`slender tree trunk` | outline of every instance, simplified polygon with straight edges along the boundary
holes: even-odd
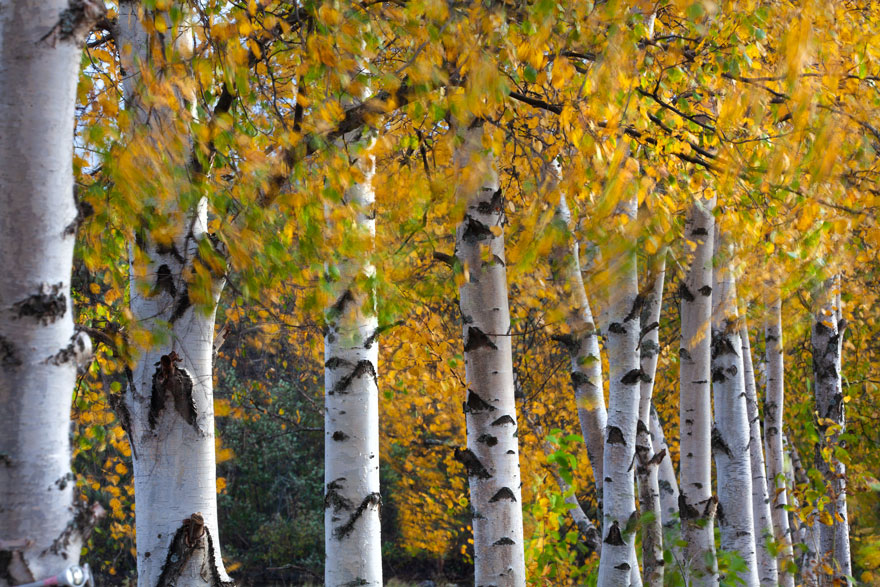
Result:
[[[663,250],[652,273],[654,279],[651,290],[646,294],[641,312],[640,347],[640,383],[639,418],[637,423],[636,456],[638,465],[636,470],[639,487],[639,499],[643,530],[642,543],[642,557],[646,585],[662,587],[664,572],[662,511],[659,481],[659,467],[663,460],[668,460],[668,454],[665,449],[655,450],[650,429],[653,390],[659,353],[659,321],[661,313],[665,275],[666,251]]]
[[[819,540],[818,536],[820,523],[816,521],[810,525],[802,523],[798,526],[793,515],[790,519],[790,527],[796,530],[797,542],[803,546],[803,552],[800,560],[799,569],[800,577],[804,585],[811,587],[818,585],[817,571]],[[789,440],[786,434],[783,434],[784,449],[789,456],[791,467],[785,471],[788,487],[794,489],[795,483],[807,485],[809,480],[797,449]],[[795,493],[792,491],[790,495],[793,507],[799,507]],[[817,519],[815,510],[812,518]]]
[[[345,203],[357,210],[356,230],[370,243],[361,260],[342,260],[339,269],[341,277],[335,284],[334,303],[326,312],[327,330],[325,338],[325,584],[334,587],[350,585],[382,585],[382,568],[379,505],[379,431],[377,375],[378,363],[377,318],[373,291],[364,291],[364,283],[375,274],[375,268],[366,260],[371,252],[375,231],[375,195],[371,184],[375,165],[373,156],[360,154],[358,168],[364,179],[347,190]]]
[[[609,405],[604,454],[603,476],[603,545],[600,563],[598,585],[620,587],[638,582],[637,565],[634,549],[635,498],[633,468],[639,407],[639,383],[642,377],[638,347],[640,332],[640,305],[635,252],[624,243],[619,243],[623,250],[610,260],[615,290],[611,294],[609,303],[607,344],[609,364]],[[634,223],[636,214],[636,202],[631,199],[622,203],[623,211]]]
[[[737,311],[735,281],[729,266],[716,267],[713,290],[712,347],[712,377],[715,423],[712,433],[712,447],[716,465],[719,503],[718,512],[722,549],[739,555],[745,563],[745,576],[740,578],[748,587],[759,585],[752,502],[752,476],[749,444],[750,438],[746,401],[743,358],[740,354],[743,348]]]
[[[473,520],[476,585],[517,586],[525,585],[520,473],[510,331],[503,230],[504,220],[504,201],[491,157],[482,157],[482,126],[476,125],[465,131],[464,143],[457,154],[459,169],[468,169],[466,175],[477,180],[476,185],[466,187],[469,191],[465,216],[456,233],[456,257],[464,276],[459,289],[468,391],[464,405],[467,433],[467,449],[457,452],[468,472]]]
[[[757,401],[757,392],[748,329],[743,312],[740,333],[744,373],[744,379],[750,435],[750,456],[752,480],[752,504],[759,578],[762,585],[776,585],[778,581],[778,567],[776,557],[772,555],[768,547],[769,540],[773,540],[773,526],[766,474],[760,419]]]
[[[569,352],[571,363],[571,379],[574,390],[580,425],[595,480],[600,512],[602,507],[604,438],[607,416],[602,381],[602,368],[598,335],[583,281],[580,264],[579,243],[571,237],[569,230],[571,217],[564,195],[561,194],[556,216],[569,235],[568,250],[558,251],[555,256],[561,258],[561,269],[564,289],[567,296],[565,314],[569,334],[560,338]]]
[[[792,557],[792,540],[786,508],[789,504],[784,470],[782,432],[783,428],[784,386],[784,372],[781,309],[781,299],[775,286],[773,292],[773,296],[767,307],[768,313],[765,328],[767,379],[764,408],[765,423],[764,428],[767,459],[767,472],[772,519],[776,539],[779,545],[780,558],[778,571],[779,583],[785,587],[794,587],[794,575],[787,571]]]
[[[650,428],[653,445],[658,452],[664,450],[668,456],[660,462],[658,473],[658,481],[661,505],[661,513],[662,523],[668,534],[669,530],[675,527],[679,519],[679,488],[676,474],[672,460],[669,456],[670,452],[658,414],[652,402]]]
[[[710,390],[710,324],[712,309],[712,262],[715,225],[713,213],[715,198],[707,201],[695,201],[685,225],[685,238],[688,243],[693,243],[691,265],[685,280],[680,287],[681,309],[680,380],[680,485],[679,507],[682,537],[687,544],[685,548],[685,563],[688,584],[695,586],[713,586],[718,584],[714,539],[714,518],[717,501],[712,494],[711,463],[711,444],[712,414]]]
[[[92,25],[103,13],[103,2],[55,0],[0,0],[0,225],[0,353],[0,586],[37,581],[59,573],[78,563],[83,533],[91,522],[88,510],[74,498],[75,484],[70,465],[70,407],[78,364],[85,366],[90,355],[90,340],[74,331],[70,284],[77,214],[73,196],[73,145],[75,100],[82,45]]]
[[[820,557],[830,561],[833,572],[821,578],[821,583],[829,585],[840,582],[851,583],[845,577],[851,574],[848,515],[847,516],[845,466],[834,456],[834,451],[845,428],[845,403],[843,395],[841,372],[841,344],[846,325],[842,315],[839,276],[828,281],[820,294],[812,328],[812,345],[816,403],[819,420],[818,425],[820,440],[817,446],[816,467],[823,473],[831,500],[828,506],[833,524],[820,527]]]
[[[188,281],[197,268],[204,270],[206,266],[199,256],[200,243],[215,246],[207,229],[207,202],[202,198],[192,210],[165,209],[169,215],[183,217],[171,242],[157,243],[148,235],[141,235],[132,247],[130,302],[133,320],[156,333],[166,329],[168,341],[142,351],[132,372],[124,403],[117,405],[121,421],[127,429],[132,446],[136,514],[138,585],[145,587],[172,585],[200,586],[232,584],[222,564],[217,517],[213,390],[213,343],[216,306],[224,283],[223,276],[214,275],[207,308],[195,306],[190,299]],[[139,1],[124,0],[120,3],[116,35],[124,74],[123,84],[125,99],[137,123],[149,125],[157,143],[175,114],[154,111],[148,120],[139,98],[140,67],[150,67],[150,39],[138,17]],[[174,43],[191,43],[191,33],[183,33]],[[186,161],[190,154],[181,152],[180,161]]]

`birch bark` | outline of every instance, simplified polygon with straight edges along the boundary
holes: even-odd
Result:
[[[653,445],[657,451],[665,450],[667,457],[660,462],[658,473],[658,481],[661,505],[661,516],[662,522],[668,533],[670,529],[674,528],[678,521],[679,503],[679,489],[676,475],[663,429],[656,410],[652,402],[650,428]]]
[[[687,242],[694,243],[689,272],[680,287],[681,309],[680,380],[680,484],[679,507],[682,537],[686,543],[684,560],[688,584],[698,586],[713,586],[718,584],[714,539],[714,517],[717,500],[712,494],[711,463],[711,424],[712,412],[710,392],[710,323],[712,310],[713,248],[715,225],[713,213],[715,202],[713,198],[706,201],[695,200],[686,222],[685,237]]]
[[[752,476],[749,444],[750,438],[745,392],[743,359],[740,353],[743,347],[739,334],[740,328],[737,312],[735,283],[731,268],[723,265],[715,268],[713,292],[712,343],[712,383],[714,402],[715,425],[712,432],[712,447],[716,465],[719,504],[718,512],[722,549],[739,555],[744,560],[746,576],[740,578],[746,585],[755,587],[759,584],[752,507]]]
[[[325,339],[325,584],[334,587],[349,585],[382,585],[382,564],[379,508],[381,501],[379,490],[379,431],[377,374],[378,368],[378,322],[375,306],[375,291],[364,289],[364,285],[375,273],[375,268],[367,260],[371,252],[375,235],[375,195],[372,185],[375,163],[366,144],[360,153],[357,166],[362,178],[347,191],[344,204],[354,207],[357,215],[355,229],[367,244],[363,258],[344,260],[339,265],[340,279],[334,283],[333,305],[326,311],[327,331]]]
[[[94,22],[103,14],[103,2],[55,0],[0,0],[0,225],[0,387],[0,586],[36,581],[62,572],[79,561],[83,532],[90,522],[89,512],[74,499],[75,484],[70,465],[70,410],[78,363],[85,367],[91,346],[87,336],[75,333],[70,293],[70,284],[77,214],[73,196],[73,147],[75,98],[82,45]]]
[[[834,451],[845,428],[845,410],[841,374],[841,346],[846,324],[842,316],[839,275],[827,282],[820,293],[812,328],[812,344],[816,405],[819,418],[818,426],[820,441],[817,447],[816,466],[823,474],[832,500],[829,506],[833,521],[831,525],[820,526],[820,557],[830,561],[833,573],[820,577],[820,585],[852,584],[846,577],[851,575],[851,568],[848,519],[846,503],[846,467],[834,456]]]
[[[752,504],[759,578],[762,585],[776,585],[779,579],[777,561],[768,548],[768,541],[773,539],[773,523],[771,513],[771,504],[768,490],[760,420],[757,401],[757,391],[748,330],[744,317],[740,327],[744,373],[744,380],[750,435],[750,458],[752,478]]]
[[[789,503],[784,472],[783,449],[784,370],[781,312],[781,302],[777,285],[773,291],[773,297],[767,305],[768,314],[765,329],[767,376],[764,410],[765,420],[764,430],[767,459],[767,472],[772,519],[776,539],[779,545],[780,558],[778,571],[779,583],[785,587],[794,587],[794,575],[786,571],[792,558],[792,540],[786,508]]]
[[[640,305],[635,252],[625,243],[620,243],[622,250],[610,260],[615,289],[609,302],[607,343],[609,367],[609,404],[605,443],[603,473],[603,544],[599,570],[598,585],[619,587],[639,582],[634,547],[635,496],[633,470],[635,455],[636,431],[639,413],[639,383],[642,377],[638,347],[640,332]],[[637,203],[633,198],[622,203],[622,211],[635,223]]]
[[[187,281],[199,264],[199,244],[217,246],[208,232],[207,203],[203,198],[190,210],[181,210],[174,205],[164,212],[181,219],[170,243],[157,243],[147,235],[132,245],[130,303],[133,319],[152,331],[168,330],[167,342],[142,351],[132,372],[124,402],[118,408],[132,445],[136,519],[138,586],[215,586],[232,584],[221,561],[217,515],[213,393],[213,343],[216,306],[225,281],[222,275],[214,275],[208,309],[191,304]],[[150,39],[140,19],[149,16],[137,0],[120,1],[116,37],[122,69],[124,97],[138,124],[147,126],[159,142],[172,113],[153,111],[148,119],[139,99],[141,68],[151,68]],[[192,33],[183,29],[172,41],[178,51],[192,43]],[[138,275],[148,275],[147,284]],[[134,254],[136,246],[143,255]],[[145,268],[138,259],[146,259]]]
[[[561,339],[568,350],[570,357],[571,380],[574,390],[580,425],[595,481],[600,511],[602,506],[604,439],[607,417],[602,381],[602,367],[598,334],[584,285],[581,271],[579,244],[570,234],[571,215],[564,196],[561,195],[556,214],[559,221],[565,228],[568,235],[568,250],[556,252],[562,261],[563,286],[567,295],[565,313],[569,334]]]
[[[650,429],[653,390],[659,353],[659,321],[661,313],[665,274],[666,250],[660,253],[653,272],[654,279],[651,290],[646,294],[641,314],[640,343],[639,341],[641,374],[640,381],[639,418],[637,423],[636,456],[638,465],[636,470],[639,487],[639,499],[643,530],[642,541],[642,557],[646,585],[662,587],[664,574],[662,510],[659,482],[659,469],[661,462],[669,458],[665,449],[655,450]]]
[[[476,586],[525,586],[521,488],[510,330],[503,231],[504,219],[504,202],[498,178],[490,156],[482,157],[482,127],[477,123],[464,132],[464,142],[457,153],[457,166],[463,171],[467,202],[465,216],[456,233],[456,257],[464,274],[459,290],[466,369],[467,397],[463,407],[466,415],[467,449],[457,452],[468,472],[473,520]]]

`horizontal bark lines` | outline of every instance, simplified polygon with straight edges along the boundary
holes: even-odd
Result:
[[[467,458],[472,461],[468,468],[474,534],[475,584],[517,587],[525,585],[521,488],[512,359],[503,231],[504,221],[504,201],[491,158],[482,154],[482,127],[478,122],[465,132],[464,143],[456,155],[459,168],[468,168],[472,174],[461,188],[467,199],[466,215],[457,230],[455,255],[464,274],[459,290],[465,354],[467,398],[464,404],[467,433]],[[487,434],[497,439],[496,443],[479,442]]]

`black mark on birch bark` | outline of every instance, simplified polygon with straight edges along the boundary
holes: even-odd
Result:
[[[645,298],[642,294],[638,294],[633,301],[633,305],[628,315],[624,318],[624,322],[630,321],[640,317],[641,310],[645,302]]]
[[[497,502],[503,499],[510,500],[508,501],[516,502],[515,496],[511,489],[507,487],[503,487],[496,492],[496,494],[488,501],[491,503]]]
[[[620,428],[615,426],[608,426],[608,430],[607,441],[608,444],[621,444],[625,446],[626,444],[625,438]]]
[[[20,366],[22,363],[15,351],[15,348],[12,342],[0,335],[0,367],[7,369],[11,369]]]
[[[158,267],[156,274],[156,282],[150,294],[151,297],[156,296],[164,292],[168,294],[173,298],[177,295],[177,290],[174,282],[174,278],[169,266],[167,264],[163,264]]]
[[[27,317],[35,318],[44,325],[55,322],[55,320],[65,315],[67,307],[67,300],[63,290],[63,282],[52,285],[43,282],[40,291],[13,305],[13,310],[18,318]]]
[[[477,211],[482,214],[496,214],[501,212],[503,208],[503,201],[502,190],[499,188],[493,192],[491,198],[487,201],[484,200],[477,205]]]
[[[486,433],[484,433],[477,438],[477,442],[483,443],[490,447],[497,445],[498,441],[497,437],[491,435]]]
[[[165,404],[167,395],[171,395],[175,410],[184,420],[198,431],[196,423],[197,415],[196,407],[193,395],[193,384],[192,379],[186,370],[176,366],[182,359],[173,351],[167,355],[163,355],[156,364],[157,368],[153,375],[150,408],[148,419],[150,428],[154,430]]]
[[[730,458],[733,456],[731,451],[717,427],[713,427],[711,435],[711,446],[714,452],[718,453],[719,452],[723,453]]]
[[[687,302],[692,302],[696,299],[691,291],[690,291],[685,282],[679,282],[679,297],[683,300]]]
[[[204,549],[204,545],[206,533],[205,522],[201,513],[194,513],[191,517],[183,521],[181,526],[176,532],[170,543],[167,555],[156,587],[171,587],[176,586],[181,574],[192,556],[198,550]],[[216,572],[215,561],[211,561]]]
[[[345,366],[353,366],[352,362],[336,357],[332,357],[325,362],[325,368],[329,369],[333,369]]]
[[[620,546],[624,545],[624,541],[621,534],[618,522],[613,520],[612,524],[604,541],[606,543],[615,546]]]
[[[509,415],[505,415],[500,417],[491,423],[492,426],[500,426],[505,424],[509,424],[516,425],[515,419]]]
[[[490,228],[485,224],[468,215],[465,221],[465,227],[462,233],[462,240],[471,244],[475,244],[479,242],[493,237],[494,236]]]
[[[350,516],[348,521],[344,524],[333,529],[333,535],[336,539],[341,541],[353,532],[355,524],[367,508],[372,506],[378,508],[381,504],[381,495],[377,492],[373,492],[366,496],[358,507]]]
[[[169,321],[173,323],[182,317],[191,306],[191,302],[188,293],[188,286],[184,284],[183,288],[175,303],[173,311]]]
[[[503,537],[493,543],[493,547],[494,546],[515,545],[515,542],[511,539],[507,537]]]
[[[347,391],[355,379],[368,374],[377,385],[377,375],[374,367],[371,361],[367,360],[360,360],[355,366],[351,373],[343,378],[329,391],[330,395],[347,393]]]
[[[626,329],[619,323],[615,322],[610,324],[608,328],[609,332],[615,334],[626,334]]]
[[[341,494],[342,485],[341,482],[346,478],[339,478],[328,483],[324,499],[324,509],[333,508],[334,513],[338,513],[343,510],[350,511],[354,507],[352,502]]]
[[[66,41],[70,40],[80,47],[84,45],[87,38],[95,23],[107,12],[103,2],[99,0],[69,0],[68,7],[60,13],[58,21],[53,28],[39,39],[40,42],[47,41],[54,47],[58,40]]]
[[[486,411],[494,411],[497,409],[486,402],[477,394],[471,390],[468,390],[468,396],[466,401],[464,404],[464,413],[478,413]]]
[[[345,440],[349,438],[349,436],[343,432],[341,431],[337,431],[333,433],[332,438],[335,441],[340,442]]]
[[[491,339],[491,338],[478,328],[474,327],[468,327],[467,335],[463,351],[468,352],[476,350],[480,348],[489,348],[493,350],[497,350],[497,346]]]
[[[646,374],[640,369],[633,369],[627,373],[621,378],[620,383],[627,385],[632,385],[641,381],[650,382],[650,377]]]
[[[490,479],[491,475],[475,454],[469,448],[461,449],[456,446],[454,453],[455,458],[465,466],[468,477],[476,477],[480,479]]]
[[[707,297],[711,295],[712,291],[712,290],[711,286],[707,285],[702,286],[704,287],[699,288],[698,292],[702,295]]]

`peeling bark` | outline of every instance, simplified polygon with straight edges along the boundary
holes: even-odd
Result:
[[[711,355],[715,425],[712,432],[712,447],[716,465],[719,507],[719,522],[721,533],[721,549],[736,553],[745,561],[745,575],[738,578],[750,587],[757,587],[759,582],[752,503],[752,476],[750,450],[750,432],[747,412],[742,345],[736,299],[735,281],[730,267],[723,265],[715,268],[713,291],[712,341]]]
[[[816,448],[816,467],[823,474],[831,501],[828,507],[834,519],[833,525],[821,525],[819,535],[819,558],[828,562],[833,571],[830,575],[820,575],[820,585],[852,584],[846,577],[852,574],[849,538],[849,527],[846,500],[846,468],[834,455],[834,448],[841,443],[840,436],[845,431],[845,410],[841,374],[841,357],[842,339],[846,326],[842,313],[839,275],[827,281],[818,295],[812,329],[812,350],[816,405],[818,416],[819,443]]]
[[[755,542],[759,579],[762,585],[776,585],[779,579],[777,559],[771,554],[768,544],[774,537],[770,498],[768,491],[760,418],[757,401],[757,391],[748,329],[743,312],[740,328],[741,349],[744,373],[744,383],[750,438],[749,442],[752,483],[752,508],[755,536]]]
[[[491,156],[482,154],[482,126],[478,123],[464,132],[464,143],[456,154],[458,168],[467,171],[464,185],[460,188],[467,192],[467,209],[456,235],[456,257],[465,275],[459,289],[461,313],[471,319],[463,327],[468,398],[465,407],[468,449],[486,470],[486,475],[469,474],[470,495],[473,518],[476,586],[524,586],[525,581],[519,459],[514,388],[506,275],[503,228],[504,222],[503,201]],[[478,440],[489,434],[499,441],[493,445]]]
[[[688,274],[679,289],[681,302],[680,385],[680,513],[682,539],[686,542],[684,563],[688,584],[695,586],[714,586],[718,584],[714,539],[714,499],[712,495],[711,462],[711,427],[712,413],[710,391],[710,323],[712,307],[712,262],[715,225],[713,213],[715,198],[707,201],[695,201],[685,224],[685,240],[694,243]]]
[[[73,196],[72,142],[77,84],[84,34],[104,12],[103,2],[91,0],[0,0],[0,235],[0,396],[0,586],[30,582],[58,574],[78,563],[85,526],[74,498],[75,485],[70,467],[70,407],[79,361],[88,362],[88,340],[75,335],[69,292],[75,235],[69,228],[78,214]]]
[[[785,509],[789,503],[784,472],[782,429],[783,425],[784,393],[784,363],[781,314],[781,301],[777,284],[772,291],[772,297],[767,305],[767,316],[765,326],[767,373],[767,379],[764,408],[764,429],[767,460],[767,481],[774,535],[779,546],[778,583],[784,587],[794,587],[794,575],[786,571],[792,558],[792,537],[790,532],[788,513]]]

